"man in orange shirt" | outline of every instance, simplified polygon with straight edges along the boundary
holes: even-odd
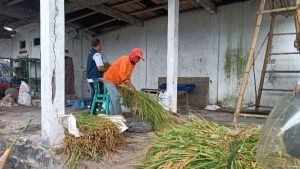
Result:
[[[103,79],[105,83],[108,93],[110,97],[111,106],[110,111],[111,109],[111,115],[122,115],[122,113],[120,101],[120,96],[117,89],[121,84],[126,84],[134,94],[135,90],[135,86],[131,83],[131,76],[135,67],[135,66],[140,60],[140,59],[144,60],[142,52],[142,50],[138,48],[133,48],[129,55],[122,56],[118,59],[112,64],[104,75]]]

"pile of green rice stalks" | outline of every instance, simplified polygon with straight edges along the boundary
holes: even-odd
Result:
[[[160,130],[169,127],[173,125],[173,120],[170,113],[163,108],[160,104],[157,99],[149,94],[143,92],[137,91],[133,94],[126,85],[122,85],[120,89],[124,105],[132,109],[134,117],[140,120],[141,121],[148,121],[152,122],[155,130]]]
[[[104,62],[103,65],[104,63],[105,68],[107,68],[107,69],[112,65],[108,62]]]
[[[85,159],[97,160],[104,156],[108,156],[110,152],[117,151],[117,148],[125,143],[125,139],[123,135],[117,126],[109,120],[102,117],[96,116],[91,116],[87,113],[83,113],[77,116],[76,115],[76,120],[77,126],[81,134],[81,136],[77,138],[70,134],[66,133],[64,143],[64,151],[68,157],[66,162],[71,169],[75,168],[76,164],[82,160]]]
[[[176,126],[178,127],[166,129],[164,132],[157,133],[157,137],[153,146],[149,151],[144,163],[140,168],[147,169],[218,169],[245,169],[258,168],[255,161],[255,156],[259,133],[259,128],[247,128],[235,134],[233,134],[229,128],[204,120],[193,120],[187,124]]]

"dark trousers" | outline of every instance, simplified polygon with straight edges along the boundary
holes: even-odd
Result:
[[[90,106],[90,110],[92,107],[92,105],[95,92],[94,85],[93,81],[92,83],[91,81],[89,84],[91,88],[91,98],[92,100]],[[100,91],[100,93],[103,93],[104,92],[104,88],[103,83],[99,83]],[[98,106],[98,104],[95,105],[94,113],[94,115],[97,108],[101,108],[99,109],[101,109],[102,107],[102,103],[99,103],[99,107]]]

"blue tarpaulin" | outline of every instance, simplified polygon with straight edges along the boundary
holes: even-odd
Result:
[[[197,85],[193,84],[184,83],[182,84],[177,84],[177,89],[178,91],[193,92],[195,90],[196,86]],[[168,84],[164,83],[160,85],[159,84],[159,88],[163,90],[166,90],[167,89],[167,85]]]

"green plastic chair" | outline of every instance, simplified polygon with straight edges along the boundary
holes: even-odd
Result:
[[[109,115],[109,107],[110,99],[108,93],[107,95],[107,90],[105,85],[102,79],[100,78],[96,78],[94,79],[93,80],[94,87],[95,93],[92,102],[92,106],[89,113],[91,115],[93,114],[96,104],[98,104],[98,114],[102,113],[101,112],[101,107],[102,107],[100,103],[105,103],[105,107],[106,115]],[[103,84],[103,90],[101,93],[100,88],[100,83]]]

